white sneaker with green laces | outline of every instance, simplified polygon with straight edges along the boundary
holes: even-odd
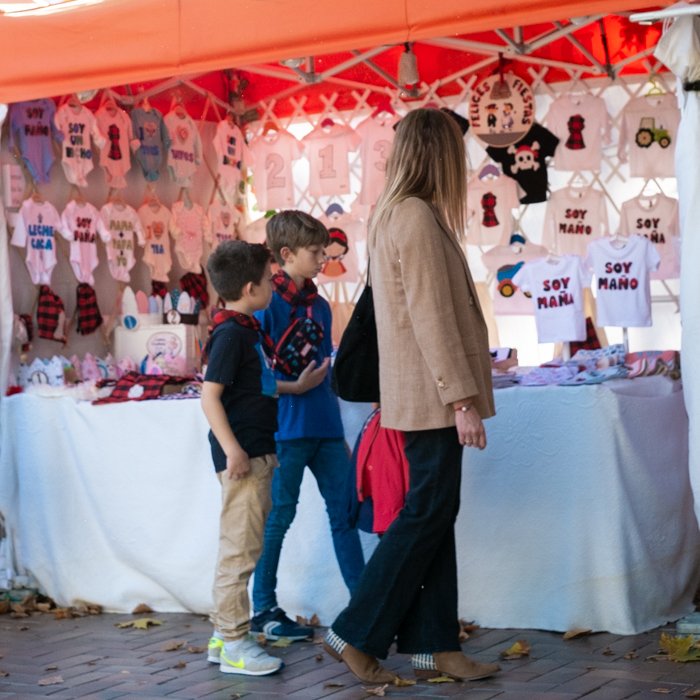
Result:
[[[251,635],[243,639],[232,642],[226,642],[220,652],[220,670],[224,673],[254,676],[263,676],[275,673],[283,668],[284,664],[280,659],[269,655],[260,647]]]
[[[220,653],[224,646],[224,641],[212,635],[208,643],[208,654],[207,658],[208,662],[216,664],[220,664]]]

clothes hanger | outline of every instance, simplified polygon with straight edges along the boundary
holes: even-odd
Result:
[[[43,204],[45,201],[43,197],[37,188],[35,184],[33,184],[33,191],[31,195],[31,199],[35,202],[40,203],[38,204]]]
[[[235,120],[235,116],[233,112],[229,110],[230,111],[227,111],[226,119],[231,127],[236,126]]]
[[[278,129],[278,128],[274,121],[270,120],[268,120],[265,124],[263,128],[263,135],[267,135],[268,133],[273,132],[277,133]]]
[[[655,178],[649,178],[645,183],[639,196],[642,197],[652,197],[659,194],[663,195],[664,193],[662,189],[659,184]],[[648,190],[650,185],[653,185],[654,187],[652,191]]]
[[[84,207],[87,203],[85,198],[80,189],[77,185],[72,184],[70,189],[69,196],[69,200],[75,201],[79,206]]]
[[[110,201],[118,210],[123,211],[127,206],[125,201],[122,197],[118,190],[115,190],[115,194]]]
[[[67,101],[68,106],[74,109],[82,109],[82,104],[79,99],[76,93],[72,93],[69,97]]]
[[[558,264],[561,260],[561,256],[553,252],[549,252],[545,259],[548,264],[554,265]]]
[[[657,73],[652,73],[649,78],[649,82],[651,83],[652,87],[648,91],[644,97],[657,96],[662,96],[666,94],[664,90],[659,81]]]
[[[146,186],[144,197],[144,203],[150,207],[154,212],[158,212],[161,206],[160,202],[155,191],[155,187],[154,184],[149,182]]]
[[[372,114],[371,117],[374,118],[378,117],[380,114],[385,113],[396,116],[396,113],[391,104],[390,98],[386,97],[381,100]]]
[[[179,118],[184,120],[188,115],[188,114],[182,103],[182,93],[178,90],[176,95],[174,98],[175,103],[174,112]]]
[[[144,94],[140,99],[138,103],[145,112],[150,112],[152,108],[149,101],[147,96]],[[142,85],[138,90],[139,93],[144,93],[144,88]]]
[[[576,190],[580,191],[588,187],[590,185],[586,179],[580,172],[576,172],[570,181],[569,186],[570,190]]]
[[[325,211],[325,217],[330,218],[332,214],[336,214],[341,217],[344,213],[342,205],[338,203],[331,203]]]
[[[609,237],[610,242],[613,247],[619,250],[623,249],[627,244],[628,238],[621,235],[619,229],[613,235]]]
[[[332,128],[335,124],[335,122],[329,117],[324,118],[321,123],[321,128]]]
[[[497,165],[490,163],[484,166],[478,174],[479,180],[483,180],[490,176],[492,176],[497,179],[501,174],[501,172]]]
[[[186,209],[192,210],[194,205],[190,197],[189,188],[185,187],[182,187],[178,197],[178,201],[182,201],[184,204]]]

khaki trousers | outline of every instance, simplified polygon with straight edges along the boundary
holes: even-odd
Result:
[[[213,590],[213,605],[211,620],[216,630],[221,633],[226,641],[233,641],[246,637],[250,630],[250,605],[248,593],[248,583],[263,549],[265,523],[271,508],[271,483],[274,469],[279,465],[275,454],[250,459],[250,472],[241,480],[231,480],[225,470],[217,474],[222,487],[222,508],[220,522],[219,552]]]

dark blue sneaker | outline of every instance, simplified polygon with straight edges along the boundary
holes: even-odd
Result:
[[[264,633],[267,640],[276,641],[282,638],[286,638],[292,641],[299,641],[314,637],[314,631],[312,627],[303,626],[298,624],[287,617],[284,611],[281,608],[277,607],[272,610],[266,611],[255,615],[251,620],[251,631],[257,633]]]

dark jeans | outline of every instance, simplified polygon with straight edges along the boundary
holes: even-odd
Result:
[[[332,629],[342,639],[355,648],[380,659],[386,658],[390,646],[396,638],[399,653],[413,654],[460,650],[459,640],[457,573],[454,527],[459,508],[462,450],[455,427],[435,430],[406,432],[405,453],[409,463],[410,485],[404,507],[384,535],[366,566],[347,607],[333,623]]]
[[[344,440],[327,438],[302,438],[277,442],[277,454],[280,466],[275,470],[272,481],[272,508],[266,523],[263,551],[256,567],[253,588],[253,603],[256,614],[276,606],[277,571],[284,538],[295,517],[304,472],[307,465],[315,477],[320,492],[326,504],[336,556],[344,580],[351,594],[364,567],[364,560],[358,530],[349,528],[344,492],[350,466]]]

